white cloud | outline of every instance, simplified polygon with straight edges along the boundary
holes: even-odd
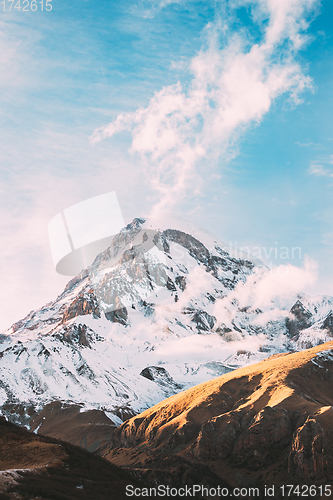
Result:
[[[318,0],[259,0],[258,4],[263,11],[266,11],[269,17],[269,21],[266,32],[266,44],[273,46],[282,42],[287,38],[291,42],[295,50],[299,50],[307,39],[303,32],[307,29],[308,24],[303,16],[309,11],[318,4]]]
[[[311,86],[311,80],[302,71],[294,56],[306,40],[304,33],[307,27],[305,14],[317,4],[317,0],[259,0],[255,2],[249,0],[235,1],[234,5],[252,4],[253,19],[260,24],[264,33],[260,43],[252,43],[242,34],[231,34],[226,45],[221,49],[218,37],[227,30],[218,22],[207,26],[208,48],[203,48],[190,62],[191,82],[188,88],[180,83],[168,86],[155,93],[147,106],[134,112],[121,114],[112,122],[94,132],[91,138],[93,144],[124,130],[130,131],[132,135],[131,152],[139,154],[144,159],[147,176],[158,199],[155,209],[155,213],[179,203],[188,193],[199,192],[203,179],[199,174],[198,165],[203,158],[215,158],[227,151],[244,128],[254,123],[258,123],[269,110],[274,99],[288,92],[297,104],[300,93]],[[268,17],[267,28],[265,23]]]
[[[225,297],[215,302],[214,315],[220,322],[229,324],[235,316],[239,308],[247,307],[251,306],[251,310],[260,309],[264,314],[258,316],[259,323],[263,325],[268,321],[276,319],[287,314],[285,309],[289,309],[295,301],[298,293],[308,286],[314,284],[317,279],[317,264],[313,259],[306,258],[304,264],[303,269],[289,264],[277,266],[268,271],[264,268],[258,268],[255,273],[249,276],[245,283],[239,282],[233,291]]]
[[[176,4],[183,3],[183,0],[162,0],[159,4],[160,8],[163,8],[167,6],[172,4]]]
[[[290,299],[290,297],[298,293],[306,287],[313,284],[317,278],[317,263],[313,260],[306,257],[303,268],[299,268],[290,264],[277,266],[264,275],[258,282],[254,283],[254,303],[253,307],[266,308],[274,301],[276,305],[281,306],[285,305]]]
[[[190,363],[198,363],[202,364],[204,358],[205,362],[210,361],[216,361],[217,359],[221,362],[226,361],[228,357],[236,354],[238,350],[257,351],[265,339],[261,335],[243,338],[241,340],[228,343],[221,341],[221,337],[215,334],[205,335],[195,335],[178,339],[171,339],[165,341],[157,347],[155,354],[159,361],[176,363],[186,365]],[[172,365],[166,368],[171,371]]]
[[[321,149],[323,148],[322,144],[318,143],[310,142],[303,143],[296,141],[295,144],[301,147],[304,147],[316,149]]]
[[[325,176],[330,175],[330,171],[325,169],[324,168],[322,165],[318,164],[312,164],[308,170],[308,173],[313,175],[320,176]]]
[[[325,155],[327,156],[322,156],[320,157],[316,160],[312,161],[312,163],[308,171],[309,174],[314,175],[326,177],[333,177],[333,171],[331,165],[333,165],[333,155]]]

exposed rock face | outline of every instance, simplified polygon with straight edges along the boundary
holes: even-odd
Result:
[[[266,406],[257,415],[253,409],[245,413],[238,410],[229,412],[214,418],[201,427],[193,452],[197,458],[207,460],[230,459],[230,463],[235,467],[246,468],[250,470],[260,470],[275,462],[278,455],[291,442],[292,432],[292,412],[283,409]]]
[[[185,276],[177,276],[175,279],[175,281],[177,285],[180,289],[181,291],[185,291],[186,287],[186,280]]]
[[[200,334],[200,330],[207,332],[212,330],[216,323],[216,318],[205,311],[191,307],[183,308],[183,313],[191,317],[191,321],[195,324],[198,331]]]
[[[126,325],[127,323],[128,313],[126,307],[123,307],[123,308],[111,311],[109,311],[105,312],[105,317],[109,320],[115,323],[118,323],[122,325]]]
[[[82,293],[71,302],[64,312],[62,322],[65,323],[71,319],[76,317],[81,316],[92,314],[96,319],[96,317],[100,318],[100,312],[98,304],[93,290],[91,289],[86,292],[87,293]]]
[[[194,313],[192,317],[192,321],[196,324],[198,330],[210,331],[214,326],[216,322],[216,318],[214,316],[210,315],[205,311],[203,311],[199,310]]]
[[[243,267],[251,269],[255,266],[251,261],[236,259],[230,259],[230,257],[225,251],[221,257],[220,256],[212,255],[204,245],[197,239],[181,231],[173,229],[167,229],[163,234],[164,239],[177,243],[188,250],[189,254],[203,264],[208,272],[211,272],[215,278],[220,279],[220,271],[231,271],[235,276],[239,273]],[[233,289],[233,280],[229,280],[229,287]],[[218,247],[215,247],[216,250],[222,250]]]
[[[258,413],[252,416],[248,428],[243,418],[242,423],[246,428],[235,441],[231,456],[231,461],[234,466],[243,467],[252,470],[260,470],[275,462],[277,457],[284,448],[290,443],[292,435],[292,412],[282,408],[277,408],[266,406]]]
[[[217,417],[208,422],[204,423],[201,427],[195,444],[192,451],[194,456],[200,460],[211,460],[226,459],[231,456],[235,442],[241,430],[241,425],[239,417],[235,412],[226,418],[222,416]]]
[[[259,364],[239,369],[174,396],[126,422],[114,432],[108,450],[103,450],[104,456],[118,465],[147,469],[161,468],[165,461],[181,457],[194,466],[199,464],[207,466],[224,480],[235,486],[254,485],[258,486],[286,484],[287,479],[292,484],[329,484],[333,478],[333,435],[332,431],[333,409],[333,358],[332,354],[333,342],[299,353],[275,356]],[[173,478],[173,471],[169,465],[168,474]]]
[[[179,390],[182,387],[178,384],[176,384],[165,368],[156,366],[150,366],[152,367],[147,367],[141,371],[140,375],[148,379],[153,381],[157,381],[158,383],[167,385],[167,386],[175,384]]]
[[[290,310],[291,318],[287,318],[286,323],[287,328],[291,337],[295,336],[303,329],[307,328],[313,324],[312,315],[310,311],[309,312],[299,299],[292,307]]]
[[[65,341],[73,346],[88,347],[90,348],[92,343],[97,340],[99,341],[103,341],[103,339],[96,335],[94,331],[84,324],[74,324],[72,325],[64,326],[62,330],[61,329],[59,333],[55,334],[55,338],[59,338],[59,340]],[[48,358],[51,354],[50,351],[45,348],[39,353],[39,356],[43,355]]]
[[[331,312],[325,319],[323,322],[322,327],[322,329],[327,329],[333,336],[333,313]]]
[[[288,471],[291,477],[296,481],[305,481],[310,483],[312,481],[325,481],[328,477],[332,478],[333,462],[331,444],[327,438],[324,429],[317,421],[315,417],[312,416],[307,418],[304,424],[297,429],[294,436],[288,462]]]

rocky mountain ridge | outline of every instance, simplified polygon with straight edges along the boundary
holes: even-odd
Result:
[[[58,298],[15,324],[1,336],[0,353],[0,405],[2,414],[13,421],[29,426],[34,416],[49,404],[60,401],[64,408],[72,404],[81,411],[96,410],[104,413],[115,425],[181,390],[264,358],[274,353],[302,349],[331,339],[333,299],[328,297],[309,298],[304,295],[292,298],[290,306],[282,308],[273,301],[259,309],[250,292],[267,274],[267,268],[248,255],[236,258],[228,248],[211,235],[192,224],[177,220],[162,225],[150,220],[136,219],[115,237],[111,245],[95,259],[93,264],[71,280]]]

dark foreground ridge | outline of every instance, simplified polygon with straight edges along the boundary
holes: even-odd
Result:
[[[0,500],[31,500],[35,499],[60,500],[91,500],[115,500],[128,498],[125,494],[126,486],[130,484],[141,488],[146,486],[127,472],[101,458],[68,443],[36,435],[8,422],[0,416]]]

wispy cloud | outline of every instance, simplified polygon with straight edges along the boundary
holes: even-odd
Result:
[[[214,315],[219,321],[228,323],[233,319],[239,308],[245,307],[251,305],[254,311],[257,307],[264,313],[259,319],[260,325],[266,322],[288,314],[288,310],[296,299],[296,295],[306,287],[315,283],[317,279],[318,271],[318,265],[313,259],[305,258],[303,269],[289,264],[285,265],[277,266],[268,271],[263,268],[256,269],[256,272],[248,277],[245,283],[239,282],[233,291],[223,298],[216,301],[214,308]]]
[[[333,172],[324,168],[322,165],[318,164],[314,164],[312,165],[311,165],[308,171],[309,173],[310,174],[318,176],[333,176]]]
[[[311,142],[311,141],[309,142],[304,142],[306,143],[299,142],[295,142],[295,144],[301,147],[303,147],[315,149],[323,149],[323,145],[319,143]]]
[[[311,175],[321,176],[328,177],[333,177],[333,170],[325,168],[322,164],[314,163],[313,163],[308,170],[308,173]],[[331,161],[327,161],[328,164],[332,164],[333,162]]]
[[[295,56],[306,40],[305,32],[307,28],[306,15],[318,2],[314,0],[244,0],[232,2],[234,6],[251,5],[254,22],[260,25],[263,35],[260,43],[254,43],[243,33],[229,33],[228,28],[218,20],[206,27],[207,45],[189,63],[191,81],[188,87],[180,82],[163,88],[152,97],[147,107],[128,113],[121,113],[108,125],[95,130],[90,140],[95,143],[126,130],[132,133],[131,152],[139,155],[144,162],[145,172],[158,199],[154,209],[155,214],[180,202],[187,194],[200,191],[204,176],[200,176],[198,166],[203,159],[215,160],[222,154],[227,152],[245,128],[252,124],[259,123],[270,108],[273,101],[283,94],[289,94],[296,104],[300,101],[300,93],[311,86],[311,79],[304,74]],[[221,47],[220,36],[227,36],[227,42]]]
[[[159,3],[159,7],[162,8],[163,8],[169,5],[174,4],[178,4],[183,3],[183,0],[161,0]]]

